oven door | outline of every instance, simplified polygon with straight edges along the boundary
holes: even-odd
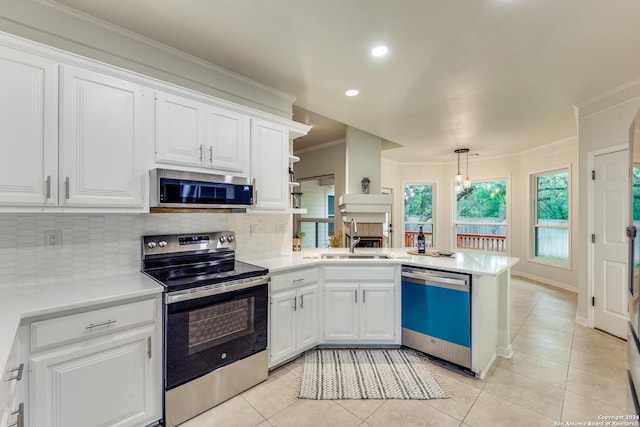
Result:
[[[235,281],[218,287],[210,286],[165,294],[165,390],[169,390],[224,366],[266,349],[267,343],[268,277]]]

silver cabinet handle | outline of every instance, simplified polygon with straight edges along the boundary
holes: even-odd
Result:
[[[92,323],[85,327],[87,328],[84,329],[90,330],[97,327],[106,326],[118,322],[115,320],[107,320],[107,321],[99,323]]]
[[[10,424],[7,424],[7,427],[24,427],[24,403],[20,403],[18,407],[18,410],[14,411],[11,412],[11,415],[17,415],[16,421]]]
[[[356,305],[358,302],[358,297],[357,299],[358,294],[358,290],[356,290],[358,289],[354,290],[355,300]]]
[[[304,278],[297,278],[299,279],[295,279],[290,283],[294,284],[298,284],[302,282],[304,282]]]
[[[254,205],[257,204],[258,200],[258,193],[256,185],[256,181],[254,177],[252,180],[253,191],[253,203]]]
[[[65,181],[66,199],[68,200],[70,197],[70,181],[69,177],[66,177]]]
[[[213,163],[213,146],[210,146],[209,149],[209,162],[212,163]]]
[[[366,290],[363,289],[363,290],[362,294],[363,292],[362,302],[363,304],[366,303]]]
[[[13,380],[20,381],[22,377],[24,365],[25,364],[21,363],[18,368],[15,368],[7,371],[7,373],[17,372],[16,374],[4,380],[6,382],[12,381]]]
[[[300,309],[304,309],[303,304],[304,304],[303,299],[304,295],[300,295],[300,305],[299,303]]]
[[[296,297],[294,296],[292,300],[293,300],[293,310],[296,311],[297,309],[296,301]]]
[[[203,159],[203,146],[201,143],[199,146],[199,160],[202,161]]]
[[[51,177],[52,176],[48,175],[45,182],[46,182],[46,199],[52,198],[51,197]]]
[[[153,358],[152,357],[152,343],[150,335],[147,339],[147,354],[149,359]]]

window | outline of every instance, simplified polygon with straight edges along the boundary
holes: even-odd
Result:
[[[570,189],[569,183],[570,175],[568,168],[532,175],[533,199],[533,255],[535,259],[553,263],[569,264],[569,211]]]
[[[455,247],[459,249],[470,249],[494,252],[507,252],[507,227],[506,180],[496,180],[495,181],[473,182],[470,187],[456,194],[455,233]]]
[[[404,225],[405,247],[417,247],[417,237],[421,225],[423,228],[423,233],[425,236],[426,247],[433,247],[433,237],[434,233],[433,224],[433,207],[434,185],[430,184],[406,184],[404,187]]]

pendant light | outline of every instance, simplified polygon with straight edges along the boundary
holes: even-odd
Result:
[[[453,151],[457,154],[458,162],[458,166],[457,175],[455,176],[456,184],[455,188],[457,193],[460,193],[463,188],[468,189],[471,184],[470,180],[468,176],[468,154],[470,150],[467,148],[460,148]],[[463,153],[467,155],[467,171],[466,178],[463,182],[463,177],[460,171],[460,154]]]
[[[466,177],[464,181],[463,180],[463,185],[464,189],[466,189],[470,188],[471,184],[471,182],[468,175],[469,165],[468,166],[469,158],[469,149],[467,149],[466,154]]]

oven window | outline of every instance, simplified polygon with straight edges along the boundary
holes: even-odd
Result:
[[[190,355],[253,333],[254,329],[254,312],[255,296],[243,299],[229,301],[189,312],[188,337],[188,354]]]

